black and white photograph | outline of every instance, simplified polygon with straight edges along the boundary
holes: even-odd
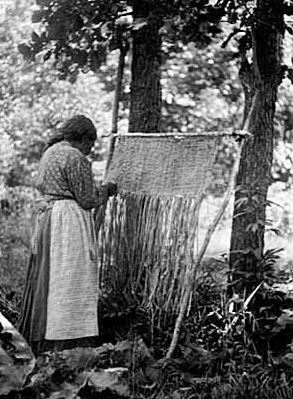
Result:
[[[293,0],[0,0],[0,399],[293,399]]]

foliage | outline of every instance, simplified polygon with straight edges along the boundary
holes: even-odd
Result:
[[[197,48],[194,44],[184,45],[180,42],[175,45],[165,44],[164,49],[167,58],[162,70],[163,101],[162,114],[163,123],[166,127],[166,130],[187,132],[218,131],[232,127],[236,129],[240,127],[240,123],[242,107],[242,98],[241,89],[237,74],[238,62],[235,56],[236,49],[231,46],[229,50],[221,49],[221,40],[220,38],[204,49]]]
[[[106,59],[106,52],[127,47],[126,43],[131,36],[131,31],[141,29],[153,19],[159,20],[161,27],[160,32],[166,40],[174,43],[178,41],[189,42],[195,42],[199,46],[205,46],[211,43],[213,37],[222,32],[220,21],[226,18],[225,22],[234,25],[234,30],[228,35],[226,43],[237,34],[243,35],[242,45],[251,46],[251,38],[247,29],[251,27],[255,21],[255,5],[253,1],[237,0],[218,0],[214,1],[204,0],[177,0],[143,1],[138,8],[135,1],[113,0],[100,2],[81,0],[73,3],[68,0],[62,1],[36,0],[36,6],[31,20],[36,26],[36,30],[32,33],[30,43],[20,45],[20,51],[29,59],[33,59],[36,54],[41,53],[44,61],[52,57],[61,78],[69,75],[74,79],[79,70],[91,70],[96,71]],[[291,7],[286,5],[282,10],[289,16],[292,12]],[[285,26],[281,25],[278,29],[283,30]]]
[[[9,394],[12,390],[21,388],[27,377],[32,371],[35,365],[35,359],[31,350],[21,335],[8,321],[0,312],[0,396],[2,395]]]
[[[118,293],[109,291],[100,297],[99,306],[101,339],[110,342],[115,343],[122,339],[130,336],[133,337],[139,334],[147,345],[151,345],[152,328],[151,325],[149,312],[141,307],[139,305],[137,300],[128,296],[123,292]]]
[[[56,397],[69,395],[64,391],[83,367],[128,367],[135,370],[133,382],[137,397],[212,398],[281,398],[292,397],[292,350],[285,338],[292,336],[292,304],[286,296],[263,284],[274,280],[273,266],[278,254],[274,249],[261,258],[258,253],[247,252],[251,268],[239,276],[249,288],[245,298],[235,296],[229,301],[211,274],[205,272],[198,284],[198,298],[196,311],[185,321],[175,359],[162,366],[156,363],[148,365],[148,355],[141,363],[133,354],[133,350],[117,351],[110,345],[98,349],[96,363],[86,363],[93,351],[81,350],[79,354],[50,353],[37,364],[37,381],[41,394],[48,397],[54,391]],[[16,44],[27,39],[29,13],[24,2],[17,2],[19,9],[9,6],[6,23],[1,31],[1,107],[3,122],[0,143],[1,178],[10,186],[31,181],[44,142],[63,119],[75,112],[86,112],[98,124],[100,133],[109,130],[111,92],[114,88],[115,54],[104,65],[106,51],[120,47],[121,43],[115,42],[121,33],[124,40],[129,38],[133,29],[140,29],[146,21],[142,19],[134,21],[130,16],[120,14],[131,12],[130,3],[119,1],[99,2],[99,10],[96,2],[78,1],[74,3],[38,0],[39,9],[35,9],[36,35],[32,37],[32,48],[22,47],[23,52],[30,56],[41,50],[35,59],[35,64],[24,63],[16,51]],[[220,34],[218,24],[212,22],[212,12],[220,12],[213,18],[217,22],[224,2],[229,9],[228,22],[237,22],[235,33],[246,39],[240,43],[250,46],[249,35],[244,27],[252,23],[253,2],[235,1],[236,8],[232,6],[233,1],[219,1],[216,9],[206,1],[197,2],[186,1],[172,2],[156,1],[158,15],[164,16],[161,31],[164,39],[163,92],[163,130],[202,131],[216,130],[239,125],[242,100],[238,78],[237,42],[225,30],[219,40],[211,39],[211,33]],[[9,199],[1,203],[1,249],[0,266],[4,308],[8,302],[18,309],[24,276],[24,264],[27,256],[28,234],[17,226],[27,227],[34,193],[23,191],[23,187],[14,187],[4,191],[0,199]],[[117,304],[110,296],[100,301],[102,340],[116,342],[124,338],[142,336],[156,358],[163,357],[175,324],[166,316],[164,325],[154,325],[151,310],[138,309],[134,299],[121,296]],[[285,139],[290,145],[277,144],[273,178],[291,182],[290,134],[292,129],[290,111],[291,91],[285,83],[280,92],[276,141]],[[225,168],[231,165],[230,153],[224,146],[221,161]],[[130,78],[128,70],[123,103],[127,109],[129,98]],[[15,392],[9,397],[35,397],[34,387],[19,394]],[[49,41],[49,32],[56,36],[61,26],[63,30],[60,38],[65,42]],[[254,295],[247,306],[243,305],[260,282],[264,286]],[[99,66],[99,77],[93,73],[77,76],[78,69],[95,72]],[[224,35],[230,39],[224,51],[221,47]],[[66,81],[59,82],[58,78],[68,76],[74,85]],[[94,7],[93,20],[87,19]],[[98,150],[105,148],[100,140]],[[251,278],[257,270],[257,281]],[[87,3],[89,12],[82,7]],[[56,15],[60,18],[54,26]],[[50,54],[50,60],[43,62]],[[46,25],[41,25],[39,17]],[[193,39],[197,45],[190,44]],[[81,38],[88,38],[84,43]],[[95,55],[90,54],[92,48]]]
[[[284,182],[288,188],[292,185],[292,163],[293,159],[292,138],[292,115],[289,104],[292,102],[292,84],[289,79],[285,79],[279,89],[278,100],[276,105],[275,134],[274,161],[272,171],[272,178],[276,181]],[[288,48],[292,48],[292,39],[286,36],[285,44]]]
[[[197,130],[206,131],[240,126],[243,100],[237,75],[239,66],[237,42],[232,35],[224,50],[220,45],[231,34],[231,29],[226,26],[236,18],[231,16],[219,26],[222,32],[218,34],[219,38],[212,40],[205,22],[224,7],[224,2],[203,2],[194,7],[194,3],[190,2],[178,2],[158,5],[157,12],[165,17],[161,33],[165,41],[163,47],[164,59],[162,79],[163,91],[162,126],[164,131],[175,130],[187,131]],[[5,130],[19,132],[12,137],[17,140],[20,151],[21,163],[18,156],[13,171],[13,179],[17,181],[23,179],[29,168],[33,171],[46,136],[51,133],[66,116],[76,112],[85,111],[101,127],[101,131],[110,130],[109,121],[110,104],[107,95],[101,97],[100,90],[114,91],[114,82],[116,57],[107,57],[107,64],[99,67],[99,78],[79,78],[77,90],[66,82],[57,83],[58,67],[64,67],[56,60],[42,63],[43,49],[35,59],[35,64],[20,64],[21,58],[14,53],[18,42],[28,39],[30,29],[27,20],[20,23],[17,18],[13,31],[13,41],[10,33],[11,27],[6,23],[6,43],[15,43],[12,55],[10,46],[6,46],[10,53],[6,53],[4,67],[5,71],[12,71],[7,82],[13,82],[12,87],[6,89],[6,82],[3,88],[6,98],[3,108],[7,107],[8,93],[21,93],[25,91],[27,95],[15,103],[10,101],[5,118],[7,122]],[[140,18],[136,27],[132,17],[131,3],[115,1],[100,4],[98,9],[96,3],[79,1],[72,7],[66,2],[43,2],[34,7],[35,21],[42,16],[42,22],[35,22],[36,32],[40,30],[44,46],[59,46],[56,54],[50,50],[53,58],[58,58],[64,44],[65,51],[79,51],[76,46],[84,35],[88,39],[81,45],[86,46],[88,58],[94,46],[94,36],[88,37],[92,28],[104,43],[103,50],[109,45],[111,50],[118,48],[114,44],[118,27],[122,25],[125,29],[125,40],[129,38],[131,30],[140,28],[143,23]],[[187,44],[192,38],[182,33],[186,24],[196,22],[195,12],[202,23],[200,31],[209,38],[203,48],[198,47],[198,41],[194,40],[197,45]],[[288,146],[282,149],[276,151],[274,178],[286,179],[289,175],[290,168],[281,160],[285,150],[289,157]],[[49,41],[50,34],[43,35],[45,29],[60,29],[59,23],[54,25],[54,17],[61,19],[66,27],[64,35],[70,35],[70,41],[61,35],[58,39]],[[290,91],[287,86],[281,93],[278,124],[287,117],[286,108],[289,102],[285,100],[285,96],[290,96]],[[66,60],[64,68],[71,68],[68,72],[76,77],[77,70],[89,71],[90,67]],[[242,12],[243,2],[236,2],[239,21],[254,10],[251,3]],[[130,77],[127,69],[123,104],[127,110],[129,99]],[[230,151],[224,146],[221,161],[224,169],[232,163]],[[9,20],[15,19],[15,13],[22,12],[20,1],[19,10],[9,11]],[[80,28],[73,22],[80,15],[85,24]],[[12,63],[16,58],[19,70],[16,74]],[[97,150],[104,151],[104,145],[100,141]],[[237,28],[236,33],[241,37],[245,32]],[[96,114],[96,109],[105,110],[105,114]],[[227,3],[227,9],[231,15],[233,7]],[[87,13],[93,13],[93,20],[87,19]],[[18,89],[17,84],[22,80],[26,80]],[[23,154],[29,154],[30,160],[26,160]],[[22,104],[31,104],[28,110]],[[27,6],[25,16],[30,16]],[[127,111],[120,116],[127,118]],[[123,119],[121,127],[127,126]],[[89,94],[83,92],[87,86]],[[188,16],[188,12],[192,13],[193,19]],[[53,71],[55,62],[57,71]],[[72,15],[76,16],[69,21]],[[98,22],[95,26],[95,17]],[[9,114],[9,125],[7,120]]]
[[[229,300],[219,284],[217,271],[212,266],[204,271],[198,282],[198,292],[197,305],[185,322],[181,333],[178,347],[173,358],[166,361],[160,359],[172,334],[171,325],[165,324],[157,333],[166,334],[165,347],[160,347],[164,341],[155,341],[146,346],[140,335],[147,320],[146,313],[144,323],[140,323],[138,313],[132,312],[132,325],[138,326],[129,336],[126,328],[116,344],[106,343],[96,348],[78,348],[57,352],[50,352],[38,358],[35,369],[20,392],[10,392],[9,399],[40,396],[52,398],[62,397],[69,398],[77,394],[81,398],[96,394],[97,388],[102,396],[101,387],[111,386],[111,390],[103,393],[109,399],[115,391],[125,398],[126,387],[130,387],[132,397],[139,398],[225,398],[291,398],[293,388],[292,371],[292,340],[293,300],[285,294],[265,284],[252,292],[247,293],[246,298],[234,297]],[[104,318],[113,318],[113,314],[104,312]],[[114,377],[116,371],[123,374],[122,379]],[[127,312],[127,297],[123,301]],[[115,321],[121,323],[123,317]],[[89,396],[95,398],[101,396]]]
[[[115,302],[115,298],[105,297],[100,300],[101,342],[108,343],[94,349],[79,348],[61,352],[51,352],[39,358],[36,367],[27,383],[20,392],[11,392],[9,399],[44,396],[53,398],[62,397],[69,398],[78,393],[82,399],[84,393],[93,395],[96,390],[95,383],[103,381],[115,381],[106,374],[108,368],[125,368],[126,379],[133,397],[142,398],[198,398],[238,398],[243,396],[266,398],[289,398],[292,393],[292,348],[291,343],[293,311],[293,300],[284,293],[274,288],[272,284],[278,280],[278,274],[267,274],[277,262],[277,251],[271,250],[263,262],[267,265],[259,279],[260,283],[258,287],[246,293],[245,297],[235,296],[229,299],[225,292],[226,280],[219,281],[220,270],[223,277],[225,264],[216,267],[214,263],[206,262],[197,282],[196,306],[190,310],[189,317],[185,320],[174,357],[166,362],[159,360],[163,358],[173,333],[174,321],[160,315],[161,325],[157,325],[150,310],[138,308],[134,300],[121,295],[121,301]],[[93,377],[92,387],[85,384],[89,376]]]
[[[262,233],[264,230],[269,231],[277,235],[281,232],[273,226],[273,220],[268,218],[263,211],[263,207],[267,208],[278,205],[268,199],[260,200],[262,191],[260,185],[251,183],[236,187],[236,197],[234,207],[234,222],[238,218],[244,220],[245,231],[248,235],[250,239],[246,241],[245,247],[241,247],[236,250],[230,251],[231,284],[233,282],[233,290],[237,292],[239,290],[252,290],[262,281],[270,282],[274,277],[274,272],[273,267],[277,260],[282,249],[268,250],[264,252],[263,247],[263,237]]]
[[[110,345],[106,345],[96,348],[79,348],[58,352],[48,353],[38,358],[34,370],[30,369],[25,382],[21,387],[14,385],[14,387],[4,383],[5,392],[0,393],[10,393],[10,398],[18,397],[45,397],[56,398],[60,397],[69,398],[78,397],[82,399],[93,397],[104,397],[117,399],[129,397],[129,389],[128,385],[129,373],[128,368],[123,366],[117,367],[114,366],[115,356],[119,356],[122,351],[127,352],[129,357],[134,349],[130,342],[124,342],[116,346]],[[113,367],[101,369],[101,367],[109,365],[111,362]],[[1,398],[6,397],[0,395]],[[35,358],[33,362],[35,365]]]
[[[25,266],[28,261],[30,229],[30,223],[33,201],[35,197],[34,191],[28,188],[16,187],[6,189],[5,194],[5,200],[1,200],[0,225],[0,238],[1,242],[0,253],[0,267],[1,295],[8,297],[13,305],[15,311],[18,311],[25,279]]]
[[[1,62],[0,66],[1,90],[0,102],[1,106],[0,148],[1,153],[6,152],[6,158],[1,157],[1,181],[11,186],[31,184],[32,179],[36,170],[36,164],[39,159],[45,142],[55,131],[65,119],[75,113],[86,113],[96,124],[99,138],[96,145],[94,159],[101,159],[105,152],[105,142],[100,138],[102,134],[108,133],[110,129],[110,113],[111,99],[108,95],[108,91],[104,92],[104,85],[97,77],[92,74],[81,76],[73,87],[69,82],[60,82],[51,62],[45,64],[39,58],[34,65],[23,61],[23,57],[17,52],[17,44],[29,34],[30,11],[27,2],[21,1],[16,3],[12,1],[6,3],[3,23],[1,24],[0,33]]]
[[[233,397],[237,398],[242,397],[288,397],[292,394],[291,365],[291,345],[292,313],[292,298],[288,298],[285,294],[266,286],[248,296],[245,300],[236,296],[227,302],[220,290],[214,298],[218,298],[210,306],[206,306],[205,297],[199,297],[198,313],[185,322],[185,330],[181,335],[181,343],[178,349],[176,359],[170,365],[168,371],[176,374],[182,385],[186,387],[189,397],[220,398]],[[200,289],[207,290],[210,294],[219,287],[217,283],[211,286],[211,277],[208,273],[199,285]]]
[[[105,60],[107,50],[126,48],[132,30],[139,30],[153,18],[161,20],[161,34],[170,33],[172,37],[176,33],[177,38],[183,38],[188,41],[199,41],[207,43],[211,40],[209,35],[213,35],[219,32],[218,24],[223,12],[223,7],[213,7],[207,0],[171,1],[162,0],[154,2],[144,1],[136,11],[134,16],[135,2],[114,0],[97,2],[81,0],[73,4],[69,1],[36,1],[38,6],[32,17],[32,23],[42,23],[38,33],[33,31],[29,45],[23,43],[19,47],[20,51],[29,59],[33,59],[36,54],[42,53],[44,61],[52,57],[61,78],[70,75],[73,80],[80,69],[84,71],[89,70],[96,71]]]

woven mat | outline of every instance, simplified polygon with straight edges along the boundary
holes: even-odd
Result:
[[[107,173],[106,179],[117,183],[119,189],[129,192],[170,197],[175,196],[180,196],[196,198],[201,195],[202,191],[206,188],[211,176],[211,172],[214,162],[219,139],[213,135],[185,135],[181,136],[171,135],[153,135],[140,137],[139,135],[129,135],[121,135],[116,138],[115,148],[110,166]]]

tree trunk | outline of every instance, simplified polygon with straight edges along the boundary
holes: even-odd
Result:
[[[159,33],[161,22],[160,18],[155,15],[150,0],[135,0],[133,7],[133,15],[135,27],[133,31],[133,45],[132,68],[131,97],[129,123],[129,132],[158,132],[160,129],[161,105],[161,88],[160,79],[161,73],[160,69],[161,63],[161,39]]]
[[[161,65],[161,40],[159,32],[161,25],[161,20],[156,16],[153,3],[148,0],[135,0],[133,6],[133,12],[134,26],[132,34],[132,59],[131,70],[132,74],[131,81],[131,93],[129,123],[129,132],[134,132],[151,133],[160,131],[161,108],[161,85],[160,81],[161,73],[160,69]],[[131,195],[125,197],[126,212],[125,241],[129,243],[123,261],[122,266],[125,270],[129,270],[129,276],[139,272],[142,265],[136,262],[136,247],[131,246],[137,235],[137,224],[139,208],[136,196]],[[130,292],[135,294],[135,291],[130,283]],[[129,283],[128,279],[125,284]],[[133,274],[133,267],[135,270]]]
[[[245,106],[244,119],[248,115],[254,94],[255,96],[254,105],[247,129],[253,134],[253,138],[247,141],[243,148],[237,180],[237,187],[234,206],[230,253],[230,265],[233,275],[233,281],[237,280],[240,276],[239,272],[255,273],[253,278],[236,286],[236,291],[245,287],[250,289],[259,282],[255,275],[263,254],[266,219],[267,191],[271,181],[270,173],[271,169],[273,154],[274,117],[277,92],[282,76],[281,53],[284,25],[281,0],[258,0],[255,12],[255,23],[251,32],[253,57],[251,65],[243,56],[240,74],[245,93]]]

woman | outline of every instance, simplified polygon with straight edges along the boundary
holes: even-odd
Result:
[[[108,183],[96,191],[90,164],[86,157],[90,152],[96,139],[96,130],[91,120],[82,115],[77,115],[67,121],[61,130],[60,136],[50,141],[40,161],[37,182],[37,188],[43,196],[37,207],[37,213],[32,240],[32,250],[23,300],[19,329],[30,344],[36,354],[49,349],[62,349],[78,346],[90,346],[95,344],[98,333],[97,311],[98,285],[97,249],[92,209],[107,202],[107,197],[116,194],[116,184]]]

